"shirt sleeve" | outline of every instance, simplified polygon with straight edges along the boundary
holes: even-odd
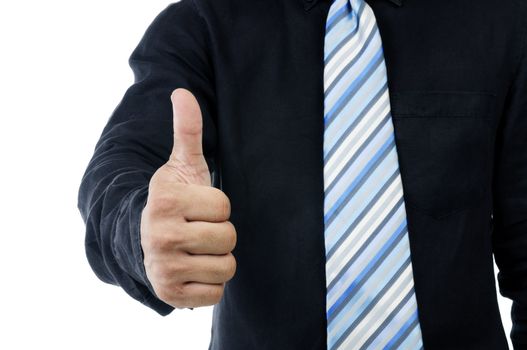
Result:
[[[188,89],[196,96],[203,115],[203,151],[211,173],[213,186],[218,187],[215,156],[216,140],[215,97],[213,83],[213,70],[208,51],[209,39],[204,19],[200,15],[192,0],[183,0],[166,7],[153,21],[128,60],[135,79],[108,120],[95,147],[93,155],[87,166],[78,191],[78,207],[86,225],[85,238],[85,248],[87,259],[96,276],[104,282],[120,286],[132,297],[164,316],[169,314],[174,308],[157,298],[146,276],[140,242],[140,215],[146,203],[149,181],[154,172],[168,160],[173,144],[173,126],[170,96],[173,90],[180,87]]]
[[[499,126],[496,141],[495,173],[493,181],[493,245],[495,260],[499,270],[498,279],[500,293],[513,301],[511,313],[513,326],[511,333],[511,339],[515,349],[524,349],[527,345],[527,57],[525,51],[526,44],[524,39],[522,44],[524,48],[522,57],[507,98],[506,108]]]

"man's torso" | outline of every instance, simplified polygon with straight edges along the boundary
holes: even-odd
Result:
[[[228,0],[195,0],[210,34],[210,58],[214,64],[221,187],[231,200],[233,221],[238,233],[237,246],[233,253],[238,261],[236,276],[227,283],[223,300],[214,309],[211,349],[326,349],[325,264],[323,233],[323,49],[325,21],[330,2],[321,0],[268,0],[250,1]],[[416,294],[425,349],[506,349],[507,345],[497,306],[491,245],[492,181],[495,136],[519,55],[519,22],[525,7],[518,1],[427,1],[405,0],[401,7],[387,0],[370,0],[381,34],[388,73],[392,116],[404,190]]]

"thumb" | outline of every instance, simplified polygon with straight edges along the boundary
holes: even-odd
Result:
[[[172,157],[187,165],[196,165],[201,163],[203,157],[202,140],[202,134],[203,124],[201,111],[197,100],[191,92],[182,88],[178,88],[172,93],[171,97],[173,109],[173,132],[174,140],[172,152]]]
[[[203,128],[202,114],[197,100],[191,92],[182,88],[175,89],[171,96],[173,111],[173,147],[170,157],[169,164],[173,165],[172,169],[176,169],[175,173],[179,182],[201,184],[210,186],[211,182],[209,170],[203,154],[202,142]]]

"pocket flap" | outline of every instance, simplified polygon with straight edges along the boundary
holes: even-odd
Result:
[[[493,114],[496,101],[496,95],[490,92],[462,91],[402,91],[398,92],[390,93],[391,112],[394,117],[467,117],[487,118]]]

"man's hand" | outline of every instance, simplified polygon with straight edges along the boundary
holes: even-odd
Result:
[[[209,170],[202,151],[202,117],[199,105],[192,93],[184,89],[176,89],[171,96],[174,116],[174,145],[169,160],[155,172],[150,181],[147,203],[142,213],[141,222],[141,243],[144,253],[144,263],[147,275],[158,298],[174,307],[181,308],[204,306],[218,303],[223,295],[224,283],[233,277],[236,269],[236,262],[231,252],[236,245],[236,230],[229,220],[230,214],[230,201],[222,191],[212,186]]]

